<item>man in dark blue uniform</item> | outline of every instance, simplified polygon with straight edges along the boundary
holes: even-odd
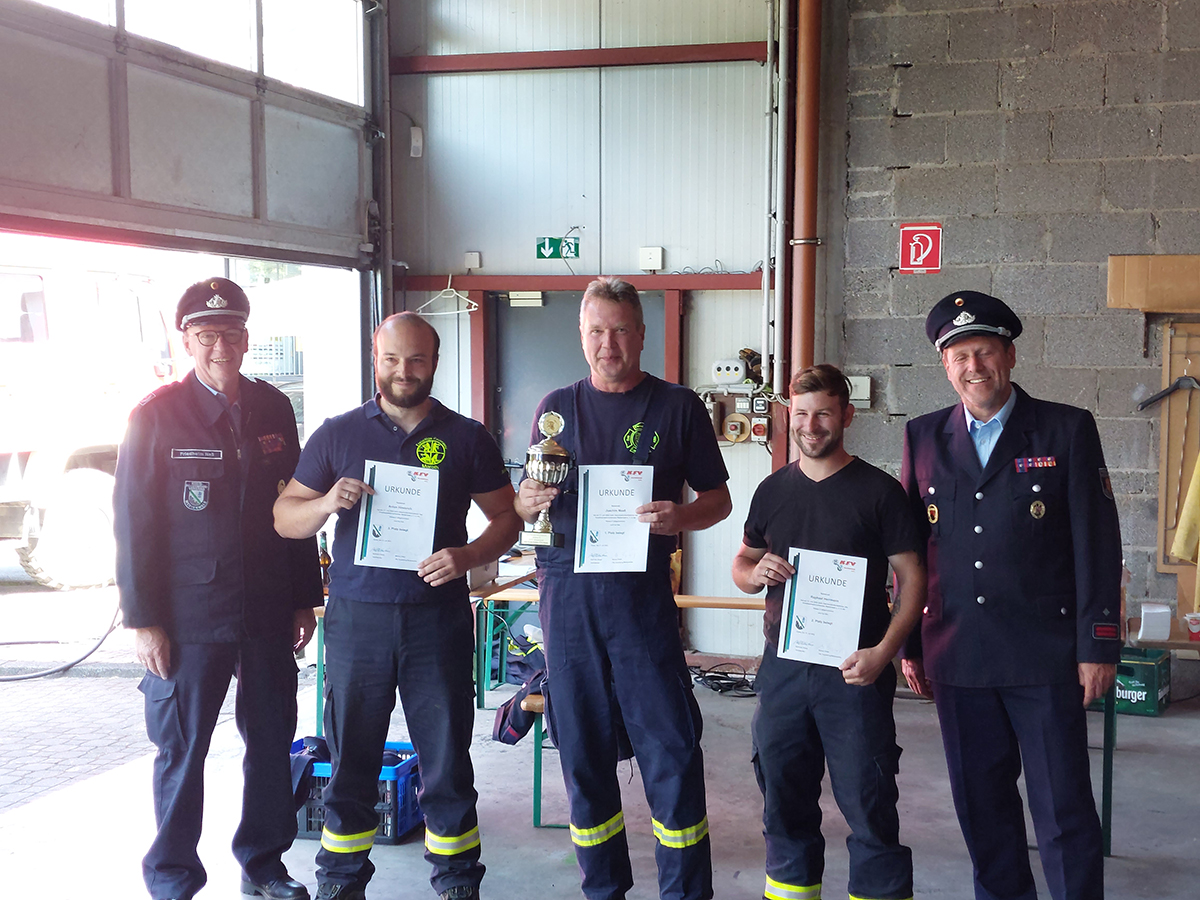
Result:
[[[976,900],[1031,900],[1036,896],[1017,781],[1022,767],[1043,870],[1054,900],[1097,900],[1104,895],[1101,832],[1091,789],[1084,708],[1112,685],[1121,646],[1119,635],[1121,548],[1117,513],[1094,418],[1086,410],[1032,398],[1009,380],[1022,322],[1001,300],[978,292],[965,291],[946,296],[930,311],[925,328],[962,403],[907,423],[901,482],[927,530],[928,597],[922,623],[905,652],[904,672],[911,688],[936,700],[957,814],[973,861]]]
[[[705,900],[713,895],[701,748],[701,719],[685,663],[670,582],[669,563],[679,531],[707,529],[731,512],[726,471],[708,413],[692,390],[660,380],[639,369],[645,331],[639,295],[630,283],[604,278],[589,284],[580,307],[580,333],[591,377],[547,395],[534,418],[533,441],[542,439],[536,424],[546,411],[560,414],[566,426],[557,439],[581,465],[631,465],[653,470],[653,501],[635,510],[651,528],[644,572],[574,573],[577,496],[526,478],[521,484],[515,509],[529,523],[548,507],[554,531],[565,534],[565,547],[538,549],[540,610],[548,667],[548,716],[557,742],[570,801],[570,829],[588,900],[622,900],[633,883],[617,777],[618,735],[624,725],[636,756],[653,817],[660,895],[671,900]],[[698,495],[692,502],[681,502],[685,481]]]
[[[153,899],[191,898],[207,881],[196,849],[201,832],[204,760],[231,676],[237,675],[236,723],[245,742],[243,811],[232,845],[243,872],[242,892],[278,900],[308,900],[306,888],[290,878],[280,858],[298,833],[288,757],[296,725],[297,670],[293,653],[309,641],[315,627],[313,608],[323,601],[316,543],[281,538],[272,527],[272,505],[294,470],[300,450],[290,401],[272,386],[239,374],[247,343],[248,299],[240,287],[223,277],[191,285],[178,304],[176,322],[195,367],[182,381],[159,388],[133,411],[118,460],[114,500],[118,584],[125,627],[136,629],[136,653],[148,670],[142,681],[148,734],[157,747],[154,782],[157,835],[143,863],[145,881]]]
[[[834,796],[849,826],[849,895],[858,900],[911,900],[913,893],[912,855],[900,842],[896,779],[900,755],[892,709],[897,677],[892,661],[920,617],[926,580],[919,556],[923,537],[897,479],[845,451],[842,435],[854,418],[847,380],[838,368],[824,363],[798,372],[791,384],[791,435],[801,454],[798,460],[767,477],[755,491],[746,520],[743,542],[732,564],[733,580],[742,591],[753,594],[767,587],[763,660],[754,684],[759,701],[752,723],[754,770],[764,797],[764,834],[767,846],[765,900],[814,900],[821,896],[825,845],[821,832],[821,784],[827,761]],[[823,664],[784,657],[778,653],[786,581],[792,577],[794,585],[808,581],[789,561],[793,549],[838,555],[838,567],[855,563],[842,557],[858,557],[866,568],[856,651]],[[896,575],[897,595],[890,611],[886,587],[889,562]]]
[[[377,394],[364,405],[325,422],[309,439],[293,477],[275,505],[275,523],[280,533],[294,538],[313,535],[336,513],[329,604],[325,619],[327,675],[326,732],[332,757],[332,776],[324,794],[325,818],[318,860],[318,900],[362,900],[374,869],[369,856],[378,825],[377,780],[397,688],[420,767],[421,785],[418,795],[426,826],[426,858],[433,866],[431,883],[443,900],[478,900],[483,873],[470,748],[474,718],[472,674],[473,623],[466,580],[467,570],[496,559],[515,542],[521,524],[513,509],[513,490],[498,447],[481,424],[448,409],[430,396],[438,359],[439,337],[431,325],[411,312],[386,318],[373,337]],[[437,505],[431,552],[414,570],[354,564],[361,498],[375,492],[364,480],[367,461],[388,463],[438,472]],[[489,521],[478,538],[468,543],[466,516],[473,501]]]

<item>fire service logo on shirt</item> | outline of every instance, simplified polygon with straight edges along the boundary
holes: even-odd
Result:
[[[423,467],[430,468],[435,468],[444,461],[447,447],[442,440],[428,436],[416,445],[416,455]]]
[[[643,422],[638,422],[631,426],[624,435],[623,439],[624,445],[630,453],[634,453],[638,445],[638,439],[641,434],[644,424]],[[651,450],[656,449],[660,439],[659,434],[655,432],[652,439]]]
[[[210,487],[210,482],[204,481],[184,481],[184,504],[187,509],[195,511],[203,511],[207,506],[209,501]]]

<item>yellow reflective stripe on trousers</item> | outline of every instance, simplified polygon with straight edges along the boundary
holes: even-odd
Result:
[[[806,886],[792,885],[777,881],[767,875],[764,896],[768,900],[819,900],[821,893],[821,884]]]
[[[692,827],[676,830],[669,829],[656,819],[651,819],[655,836],[663,846],[671,848],[680,849],[697,844],[709,833],[709,827],[706,815],[701,821]]]
[[[624,829],[623,811],[621,811],[599,826],[585,829],[578,828],[572,823],[570,827],[571,839],[577,846],[586,847],[596,846],[612,838]]]
[[[425,842],[426,848],[432,853],[443,856],[452,856],[466,851],[480,845],[480,837],[478,827],[473,828],[465,834],[457,836],[439,836],[430,831],[427,823]]]
[[[322,847],[334,853],[353,853],[371,849],[376,834],[376,830],[367,831],[359,833],[345,835],[333,833],[327,829],[323,829],[321,840]]]

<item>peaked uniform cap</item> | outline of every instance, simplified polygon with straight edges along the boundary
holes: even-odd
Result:
[[[1022,324],[1018,316],[1001,300],[978,291],[960,291],[946,296],[936,304],[927,316],[925,333],[939,352],[959,339],[980,334],[988,334],[1012,340],[1022,333]]]
[[[227,278],[213,277],[193,284],[183,294],[177,306],[176,325],[181,332],[189,325],[203,319],[220,317],[240,319],[243,323],[249,318],[250,306],[247,296],[240,286]]]

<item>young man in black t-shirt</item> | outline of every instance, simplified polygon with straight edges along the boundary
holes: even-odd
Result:
[[[900,484],[889,475],[846,452],[842,434],[853,418],[846,379],[834,365],[817,365],[798,372],[791,385],[791,435],[801,453],[798,460],[766,478],[756,490],[745,526],[743,543],[733,561],[732,577],[742,591],[753,594],[767,586],[764,657],[756,681],[758,704],[752,723],[755,773],[765,801],[766,899],[820,898],[824,859],[819,800],[824,767],[827,759],[834,796],[849,826],[849,895],[862,900],[909,900],[913,893],[911,851],[899,843],[896,777],[901,750],[896,743],[892,707],[897,677],[891,662],[920,616],[925,586],[920,533]],[[866,558],[867,566],[858,648],[836,667],[777,656],[785,581],[797,572],[787,560],[790,548]],[[896,574],[898,600],[890,612],[885,584],[889,562]]]

